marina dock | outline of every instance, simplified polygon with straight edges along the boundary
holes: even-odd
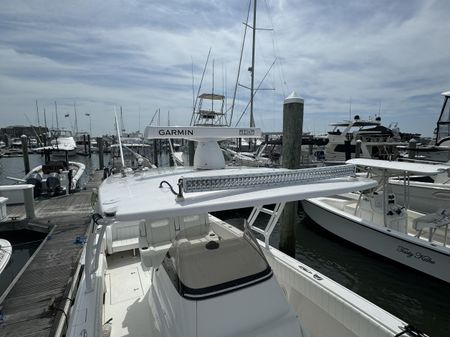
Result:
[[[101,170],[92,174],[85,189],[71,195],[35,201],[35,219],[25,220],[25,211],[23,206],[8,207],[8,215],[9,221],[0,223],[3,230],[22,229],[29,229],[48,232],[47,236],[5,292],[0,299],[0,336],[59,336],[66,324],[65,319],[72,300],[71,293],[80,276],[79,262],[82,252],[92,210],[91,201],[92,191],[100,185],[103,174]]]

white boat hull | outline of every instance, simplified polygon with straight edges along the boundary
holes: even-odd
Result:
[[[320,226],[326,230],[348,241],[373,252],[434,277],[444,281],[450,283],[450,253],[442,250],[434,249],[432,244],[411,236],[394,231],[388,228],[373,224],[339,210],[331,207],[315,199],[309,199],[301,202],[307,215]]]

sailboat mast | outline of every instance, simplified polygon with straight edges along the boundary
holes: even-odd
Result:
[[[74,131],[76,135],[78,132],[78,127],[77,114],[76,105],[75,101],[73,105],[74,107],[75,121],[75,125],[74,129],[75,129]]]
[[[59,123],[58,118],[57,105],[56,101],[54,101],[55,106],[55,110],[56,126],[58,130],[59,128]]]
[[[36,99],[36,108],[37,120],[38,126],[40,129],[40,122],[39,111],[38,106],[38,102]]]
[[[255,63],[255,48],[256,26],[256,18],[257,0],[254,0],[253,22],[252,41],[252,55],[251,76],[251,87],[250,108],[250,127],[255,127],[254,117],[253,112],[253,105],[254,89],[254,85]]]

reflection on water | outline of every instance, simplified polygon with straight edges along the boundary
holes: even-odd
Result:
[[[0,295],[5,291],[14,278],[25,264],[40,244],[45,237],[45,234],[24,230],[20,230],[18,231],[6,231],[0,232],[0,238],[8,240],[12,246],[12,255],[6,267],[0,275]]]
[[[300,205],[299,210],[300,222],[296,229],[296,259],[339,283],[417,328],[434,337],[449,336],[450,326],[450,296],[449,285],[444,282],[437,280],[416,271],[364,250],[333,235],[322,229],[304,214]],[[251,209],[242,209],[242,210],[214,213],[220,218],[242,229],[243,221],[250,213]],[[279,241],[279,227],[276,226],[270,240],[271,246],[278,247]],[[258,218],[259,226],[263,226],[270,217],[264,214]]]

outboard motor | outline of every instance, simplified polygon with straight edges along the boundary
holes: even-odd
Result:
[[[42,178],[40,174],[36,172],[32,173],[31,173],[26,180],[26,183],[34,185],[34,197],[37,197],[41,195],[42,191]]]
[[[58,173],[54,172],[53,172],[49,174],[46,180],[47,192],[49,195],[53,195],[57,194],[62,190],[61,185],[60,176]]]

